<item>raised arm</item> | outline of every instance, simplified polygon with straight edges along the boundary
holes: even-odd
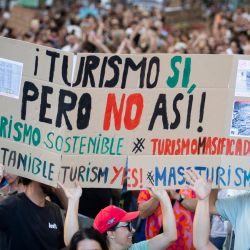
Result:
[[[100,52],[107,53],[111,53],[111,52],[108,47],[104,44],[101,38],[99,37],[94,33],[90,33],[88,37],[88,41],[95,45],[100,51]]]
[[[65,220],[64,229],[64,242],[67,247],[70,243],[72,236],[79,230],[78,217],[79,200],[81,196],[82,192],[82,189],[79,183],[77,183],[79,182],[75,183],[75,188],[66,188],[59,183],[59,184],[63,189],[67,198],[68,198],[68,207]]]
[[[174,200],[179,201],[182,206],[188,210],[194,212],[196,208],[197,203],[197,199],[193,199],[186,197],[180,202],[181,196],[181,194],[176,192],[175,190],[171,190],[169,191],[171,196]]]
[[[194,245],[197,250],[213,250],[218,249],[209,241],[210,225],[209,202],[209,197],[211,190],[211,182],[207,182],[203,180],[201,176],[196,173],[192,171],[187,171],[186,174],[186,178],[187,180],[190,184],[191,189],[195,191],[198,199],[197,207],[196,208],[193,226],[193,241]]]
[[[164,250],[170,245],[177,239],[177,234],[175,218],[172,207],[170,199],[166,191],[167,190],[156,190],[154,187],[152,190],[152,196],[160,201],[163,217],[163,233],[160,234],[149,240],[149,250]]]
[[[151,197],[150,199],[141,203],[139,203],[138,208],[138,209],[140,212],[140,217],[145,218],[146,218],[154,213],[158,206],[159,202],[159,200],[155,197]]]
[[[126,37],[121,43],[116,52],[116,54],[122,54],[123,53],[126,46],[126,41],[127,43]]]

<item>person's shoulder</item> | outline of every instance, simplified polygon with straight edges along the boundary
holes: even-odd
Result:
[[[250,202],[250,192],[246,192],[246,193],[239,194],[238,197],[239,200],[244,203],[247,202],[248,205]]]
[[[232,194],[234,195],[231,195],[226,198],[223,199],[227,199],[238,202],[243,201],[249,201],[250,197],[250,192],[248,191],[242,191],[234,190],[236,191]]]
[[[25,197],[23,196],[26,196],[22,193],[17,193],[9,195],[1,202],[5,204],[8,203],[13,203],[18,202],[24,199]]]
[[[25,199],[25,195],[22,193],[16,193],[18,194],[14,194],[7,197],[7,198],[0,202],[0,205],[6,209],[13,209],[11,208],[15,209],[18,205],[18,204],[22,203],[23,199]]]
[[[218,211],[220,214],[220,210],[229,210],[241,208],[246,204],[246,205],[250,204],[250,192],[243,192],[245,193],[240,192],[239,193],[235,193],[232,195],[221,199],[217,199],[216,203],[215,204]]]
[[[60,211],[60,208],[56,203],[49,201],[46,200],[46,206],[51,209]]]
[[[52,215],[53,213],[53,216],[57,216],[56,217],[61,219],[62,217],[61,209],[60,208],[56,203],[49,201],[46,200],[46,204],[45,209],[47,209],[47,211]]]
[[[146,241],[142,241],[134,244],[130,247],[129,248],[128,250],[148,250],[148,240],[144,240]]]

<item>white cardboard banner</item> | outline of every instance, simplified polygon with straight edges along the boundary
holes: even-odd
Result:
[[[47,156],[55,162],[57,176],[68,185],[72,185],[74,172],[79,174],[84,187],[107,187],[120,188],[122,181],[116,175],[115,165],[125,167],[126,156],[134,156],[140,160],[154,155],[154,159],[170,156],[175,161],[176,166],[188,156],[194,164],[200,161],[201,155],[210,162],[222,163],[225,156],[234,163],[233,156],[243,160],[250,155],[250,134],[249,123],[250,117],[249,76],[250,56],[222,55],[193,55],[159,54],[122,55],[108,54],[79,54],[67,53],[51,48],[0,37],[0,145],[21,152],[29,152],[32,156],[41,157],[42,162],[46,162]],[[100,168],[106,167],[108,172],[105,181],[87,181],[79,173],[88,162]],[[17,174],[55,185],[55,181],[45,181],[42,176],[28,173],[18,168]],[[8,171],[16,172],[5,164]],[[115,175],[117,181],[112,181]]]

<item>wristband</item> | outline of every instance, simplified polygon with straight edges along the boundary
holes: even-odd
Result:
[[[181,204],[185,198],[186,198],[184,194],[180,194],[180,198],[178,200],[179,203]]]

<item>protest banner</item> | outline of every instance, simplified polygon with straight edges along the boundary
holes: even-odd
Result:
[[[28,178],[56,187],[58,182],[58,177],[60,168],[59,167],[61,163],[61,159],[60,155],[56,154],[49,153],[45,150],[34,151],[33,147],[27,146],[23,147],[18,143],[7,140],[1,138],[0,150],[0,154],[1,162],[5,168],[6,172]]]
[[[7,23],[7,27],[13,29],[13,33],[18,35],[22,35],[29,31],[32,19],[36,17],[37,13],[37,10],[27,8],[20,6],[16,5],[18,6],[14,6],[11,11],[11,17],[8,21]]]
[[[62,165],[60,169],[60,173],[59,180],[62,185],[73,186],[75,181],[79,181],[82,186],[92,187],[96,188],[97,187],[108,186],[113,188],[122,189],[124,181],[125,176],[126,164],[126,156],[114,156],[112,157],[108,156],[104,156],[94,157],[90,155],[85,156],[77,155],[79,156],[71,155],[64,155],[62,158]]]
[[[185,179],[185,171],[191,169],[201,176],[205,179],[212,179],[212,188],[226,188],[226,187],[242,189],[250,189],[250,167],[249,165],[250,157],[231,156],[199,156],[183,155],[180,157],[175,155],[170,157],[162,156],[130,156],[128,164],[129,166],[128,171],[127,184],[129,189],[140,189],[153,186],[170,189],[184,189],[188,186]],[[247,145],[248,151],[250,144]]]
[[[82,54],[75,55],[54,49],[20,41],[0,38],[1,47],[0,60],[0,139],[30,150],[34,153],[45,152],[52,157],[56,154],[60,156],[59,179],[70,185],[76,178],[71,178],[74,174],[83,179],[80,173],[90,161],[92,166],[108,168],[109,174],[105,182],[96,180],[92,182],[81,181],[84,187],[117,187],[122,184],[109,181],[119,170],[112,168],[119,166],[125,167],[126,157],[129,158],[128,169],[130,166],[130,156],[138,156],[138,161],[149,156],[155,156],[154,160],[163,155],[166,162],[174,156],[177,165],[184,155],[190,155],[194,163],[201,155],[217,162],[217,167],[224,163],[220,160],[225,156],[238,156],[243,161],[250,155],[249,142],[250,132],[248,128],[250,104],[248,81],[248,64],[250,56],[206,55],[172,55],[156,54],[144,55]],[[148,183],[143,181],[142,186],[136,188],[141,188]],[[127,178],[132,178],[130,171]]]

